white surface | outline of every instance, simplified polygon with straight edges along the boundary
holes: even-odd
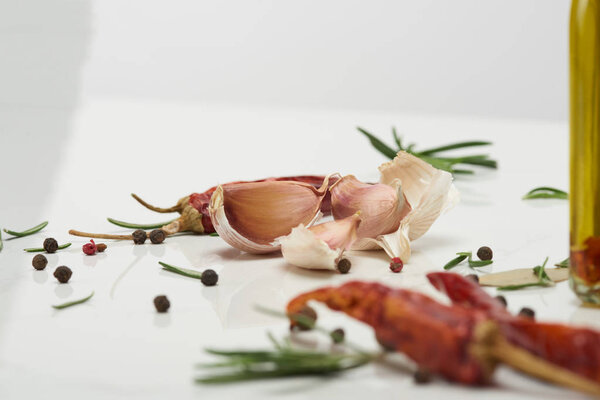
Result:
[[[275,105],[338,109],[365,109],[398,112],[479,114],[483,116],[537,118],[565,121],[567,113],[567,26],[570,0],[478,0],[358,1],[354,0],[302,1],[233,0],[226,1],[164,0],[9,0],[0,2],[0,103],[13,104],[64,106],[80,96],[96,95],[199,102]]]
[[[193,385],[194,363],[208,360],[201,348],[269,347],[265,334],[269,329],[279,336],[286,334],[286,322],[254,313],[254,303],[281,309],[294,294],[317,287],[361,278],[431,292],[423,273],[438,269],[458,251],[473,250],[484,244],[494,248],[495,264],[485,272],[537,265],[548,255],[553,263],[567,256],[567,203],[562,201],[522,202],[519,197],[533,186],[546,185],[567,188],[567,130],[565,124],[408,116],[399,114],[301,111],[281,108],[223,108],[198,105],[97,99],[87,100],[70,120],[63,110],[1,108],[4,124],[0,142],[4,169],[0,213],[1,227],[24,229],[46,219],[50,221],[48,228],[36,236],[6,241],[0,257],[0,399],[70,399],[255,398],[408,398],[513,399],[577,397],[572,393],[557,390],[500,368],[496,376],[497,387],[473,389],[438,381],[425,387],[415,387],[409,374],[372,365],[331,380],[311,378],[215,387]],[[377,180],[377,166],[384,160],[353,127],[359,124],[388,139],[390,124],[395,124],[407,139],[424,147],[462,139],[491,139],[496,144],[488,150],[499,160],[500,169],[457,181],[463,202],[439,219],[424,237],[414,243],[413,257],[400,275],[390,273],[383,253],[352,254],[353,267],[349,275],[303,271],[285,264],[279,256],[249,256],[227,246],[218,237],[171,237],[162,245],[135,246],[127,242],[109,242],[107,253],[89,258],[80,251],[84,240],[66,235],[69,227],[95,231],[119,231],[104,220],[109,216],[138,223],[169,219],[145,210],[128,196],[133,191],[155,204],[168,206],[193,191],[202,191],[215,183],[277,175],[332,172],[353,173],[365,180]],[[506,293],[510,310],[516,312],[525,304],[535,309],[539,320],[586,323],[600,320],[598,311],[581,309],[565,282],[553,288]],[[69,249],[50,256],[46,271],[36,272],[23,248],[37,246],[49,235],[75,244]],[[368,347],[375,347],[371,329],[320,307],[321,322],[327,327],[345,326],[348,337]],[[217,287],[206,288],[198,281],[160,271],[158,259],[184,267],[215,268],[221,276]],[[28,136],[26,131],[43,132],[47,126],[58,131],[52,120],[73,128],[58,141]],[[87,295],[93,288],[97,295],[86,304],[61,311],[53,310],[50,305]],[[167,315],[156,315],[151,301],[156,294],[167,294],[173,306]],[[75,273],[68,285],[59,285],[51,275],[57,265],[69,265]],[[461,266],[456,272],[471,272]]]

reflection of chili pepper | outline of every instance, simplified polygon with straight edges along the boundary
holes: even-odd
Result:
[[[180,199],[175,206],[168,208],[163,208],[155,207],[147,203],[135,195],[132,196],[146,207],[154,211],[163,213],[178,212],[181,214],[181,218],[175,222],[177,230],[175,231],[190,230],[199,233],[211,233],[215,232],[209,215],[208,208],[211,196],[217,187],[215,186],[201,193],[195,193]],[[318,188],[323,182],[325,176],[314,176],[306,175],[304,176],[297,176],[262,179],[250,182],[277,181],[295,181],[308,183]],[[331,214],[331,197],[329,192],[327,192],[321,204],[321,211],[326,215]],[[333,185],[338,179],[332,176],[329,181],[329,186]],[[250,181],[237,181],[224,184],[245,183]],[[168,225],[164,227],[170,234],[172,230]]]
[[[589,380],[600,382],[600,333],[589,329],[574,328],[563,325],[538,323],[527,318],[511,316],[498,301],[485,293],[475,282],[452,273],[432,273],[427,276],[435,287],[446,292],[454,304],[449,306],[441,304],[422,294],[404,289],[392,289],[377,283],[351,282],[337,288],[325,288],[299,295],[288,304],[288,314],[294,314],[311,300],[323,302],[332,309],[341,311],[372,326],[378,339],[383,345],[404,353],[416,362],[420,367],[441,375],[450,380],[470,384],[485,384],[489,379],[496,361],[502,361],[514,367],[543,378],[600,394],[599,386]],[[497,328],[493,336],[482,337],[481,333],[491,326]],[[570,384],[577,379],[577,385]]]
[[[538,323],[527,318],[513,316],[494,298],[489,295],[477,284],[468,280],[457,274],[443,273],[431,273],[426,276],[436,288],[446,294],[454,304],[486,312],[489,318],[495,320],[503,336],[511,343],[554,364],[570,370],[581,375],[600,382],[600,333],[591,329],[575,328],[560,324]]]

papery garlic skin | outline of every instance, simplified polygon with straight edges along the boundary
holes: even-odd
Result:
[[[209,206],[209,214],[216,231],[222,239],[232,246],[246,252],[257,254],[273,252],[279,250],[279,245],[274,242],[276,238],[289,234],[293,228],[301,224],[311,226],[320,216],[320,206],[328,187],[329,177],[326,177],[322,186],[318,189],[307,183],[291,181],[273,181],[231,184],[218,187],[213,194]]]
[[[393,160],[383,164],[379,168],[381,174],[380,183],[391,185],[399,180],[402,185],[403,194],[413,209],[402,219],[399,228],[394,232],[372,238],[362,238],[356,241],[352,247],[353,250],[373,250],[381,247],[391,258],[399,257],[403,262],[407,262],[411,255],[411,249],[410,242],[424,235],[441,213],[448,210],[458,202],[459,194],[452,182],[453,178],[450,173],[437,169],[426,162],[401,150]]]
[[[357,213],[347,218],[324,223],[307,228],[302,224],[292,229],[292,231],[289,235],[276,239],[281,245],[281,249],[284,259],[290,264],[300,267],[310,269],[316,269],[337,270],[337,264],[345,250],[349,248],[357,238],[357,229],[361,223],[360,213]]]
[[[411,241],[419,238],[426,232],[440,215],[454,206],[459,201],[459,194],[452,182],[454,177],[449,172],[438,169],[417,157],[401,150],[394,159],[381,165],[379,169],[381,174],[380,183],[391,185],[398,178],[402,183],[403,192],[412,207],[412,211],[406,216],[404,223],[410,226],[408,236]]]
[[[335,219],[347,218],[360,210],[362,222],[357,233],[359,238],[373,238],[379,235],[393,232],[398,229],[401,220],[410,212],[411,208],[403,193],[401,181],[397,179],[388,184],[371,184],[361,182],[352,175],[347,175],[334,184],[330,189],[332,206],[332,213]]]

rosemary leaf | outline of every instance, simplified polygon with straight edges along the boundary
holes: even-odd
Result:
[[[58,309],[62,309],[70,307],[76,305],[81,304],[87,301],[93,297],[95,292],[93,291],[92,290],[91,294],[84,298],[77,300],[68,302],[58,305],[52,305],[53,308]]]
[[[43,252],[46,250],[43,248],[27,248],[23,250],[27,252]],[[58,246],[57,250],[60,250],[65,249],[71,246],[73,244],[71,243],[66,243],[59,246]]]
[[[208,235],[214,237],[219,237],[219,234],[217,232],[213,232]]]
[[[107,218],[107,221],[115,225],[126,228],[137,229],[157,229],[162,227],[176,220],[176,219],[171,220],[159,223],[149,224],[140,224],[130,223],[118,220],[111,218]]]
[[[493,260],[472,260],[472,258],[470,256],[468,261],[469,267],[474,268],[483,267],[489,265],[493,263]]]
[[[506,291],[511,291],[523,289],[529,287],[544,287],[549,286],[536,281],[535,283],[529,283],[518,285],[510,285],[497,287],[497,290]]]
[[[2,234],[0,230],[0,252],[2,251],[3,247]]]
[[[568,199],[568,193],[559,189],[554,188],[550,187],[538,187],[531,190],[522,197],[523,200],[536,199]]]
[[[430,155],[434,153],[462,148],[480,146],[492,145],[492,142],[482,141],[467,141],[463,142],[460,142],[437,147],[418,152],[424,155]]]
[[[379,139],[367,131],[360,127],[357,127],[358,131],[360,132],[368,138],[374,148],[392,160],[396,156],[397,152],[384,143]]]
[[[569,257],[567,257],[567,258],[556,264],[554,264],[556,267],[561,268],[568,268],[569,266]]]
[[[466,259],[467,259],[468,256],[464,255],[459,255],[459,256],[451,260],[446,264],[445,264],[443,268],[446,270],[449,270],[453,268]]]
[[[545,267],[549,258],[547,257],[542,265],[534,267],[533,270],[534,275],[538,278],[537,282],[518,285],[510,285],[497,287],[497,290],[506,291],[511,291],[518,290],[530,287],[546,287],[553,286],[554,283],[549,277],[545,271]]]
[[[18,232],[6,229],[3,229],[5,233],[9,234],[16,237],[23,237],[31,235],[36,233],[40,231],[48,225],[48,221],[45,221],[31,228],[21,232]]]
[[[194,270],[177,267],[163,262],[159,261],[159,263],[163,268],[164,270],[185,276],[197,279],[201,279],[202,277],[202,272]]]

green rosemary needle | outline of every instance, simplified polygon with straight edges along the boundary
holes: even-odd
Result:
[[[561,268],[568,268],[569,266],[569,262],[570,260],[568,256],[567,258],[558,263],[554,264],[556,267]]]
[[[27,252],[43,252],[46,250],[43,248],[27,248],[23,250]],[[72,245],[72,243],[65,243],[65,244],[58,246],[57,250],[60,250],[65,249]]]
[[[107,218],[107,221],[115,225],[126,228],[137,229],[155,229],[160,228],[176,220],[175,219],[163,222],[151,224],[140,224],[130,223],[118,220],[111,218]]]
[[[200,271],[177,267],[163,262],[159,261],[159,264],[162,266],[164,270],[185,276],[197,279],[202,279],[202,272]]]
[[[534,275],[537,277],[538,281],[533,283],[529,283],[517,285],[510,285],[497,287],[497,290],[505,291],[509,291],[518,290],[530,287],[545,287],[554,286],[554,283],[549,277],[545,271],[545,267],[548,260],[547,256],[542,265],[534,267],[533,270]]]
[[[76,305],[81,304],[87,301],[93,297],[95,292],[93,291],[92,290],[91,294],[84,298],[77,300],[72,301],[57,305],[52,305],[53,308],[58,309],[62,309],[70,307]]]
[[[40,231],[48,225],[48,221],[45,221],[35,226],[22,232],[18,232],[6,229],[3,229],[4,232],[13,236],[18,237],[23,237],[31,235],[36,233]]]
[[[2,251],[3,247],[2,234],[0,230],[0,251]]]
[[[456,174],[474,174],[474,170],[456,167],[458,165],[472,165],[496,169],[497,167],[497,161],[484,154],[473,155],[469,156],[455,157],[440,156],[439,153],[452,150],[474,147],[491,145],[491,142],[483,141],[471,141],[459,142],[419,151],[415,150],[415,144],[403,145],[401,137],[397,133],[395,127],[392,128],[392,134],[397,148],[393,149],[371,133],[360,127],[356,129],[367,137],[373,147],[387,157],[393,159],[396,155],[398,151],[405,151],[427,162],[437,168]]]
[[[217,232],[213,232],[208,235],[214,237],[219,237],[219,234]]]
[[[559,189],[554,188],[550,187],[538,187],[531,190],[522,197],[523,200],[536,199],[561,199],[568,200],[568,193]]]
[[[494,260],[472,260],[472,252],[458,252],[456,257],[442,267],[446,270],[452,269],[466,259],[468,260],[468,264],[470,268],[476,268],[486,266],[492,264]]]

